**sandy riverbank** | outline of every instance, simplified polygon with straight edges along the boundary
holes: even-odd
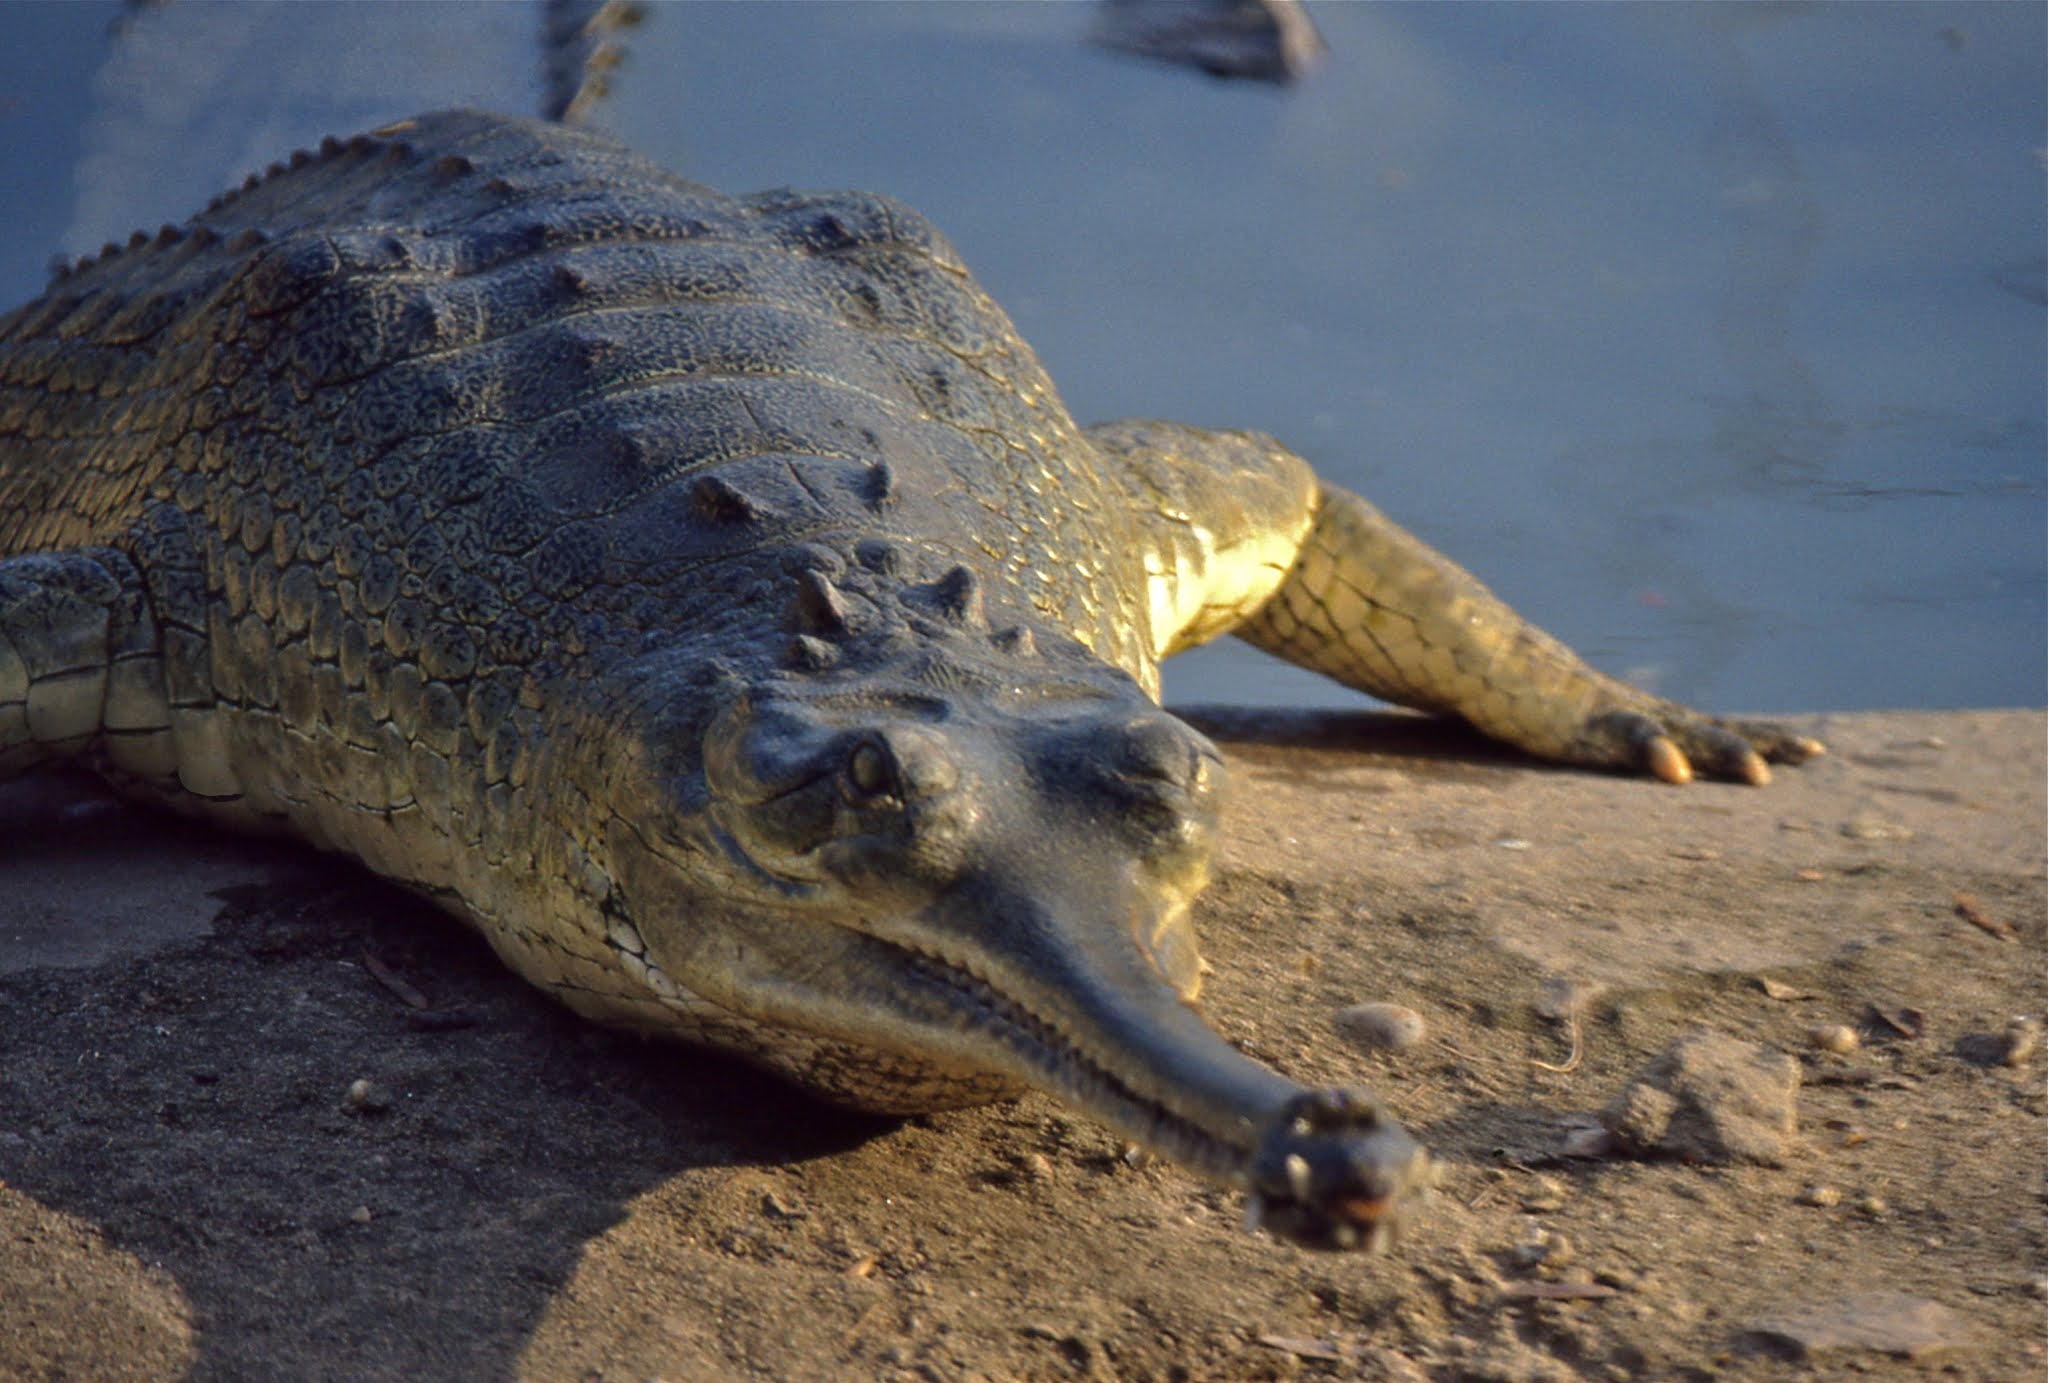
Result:
[[[454,924],[338,861],[180,826],[58,778],[0,786],[0,1378],[1062,1379],[1782,1377],[1785,1320],[1879,1290],[1933,1300],[1928,1351],[1964,1378],[2014,1378],[2042,1369],[2048,1244],[2038,1177],[2048,1134],[2048,1058],[2001,1066],[1995,1042],[2010,1017],[2047,1004],[2048,716],[2032,711],[1809,717],[1834,752],[1767,789],[1659,785],[1535,767],[1453,733],[1383,716],[1198,715],[1230,757],[1235,787],[1221,877],[1203,907],[1211,1019],[1251,1051],[1305,1079],[1374,1086],[1450,1166],[1434,1209],[1393,1257],[1311,1257],[1239,1231],[1237,1199],[1161,1166],[1131,1165],[1108,1136],[1043,1101],[896,1124],[829,1113],[723,1059],[598,1033],[525,988]],[[1797,1057],[1799,1133],[1779,1168],[1558,1157],[1564,1138],[1674,1039],[1696,1027],[1733,1035]],[[1407,1004],[1429,1023],[1423,1044],[1399,1055],[1361,1055],[1332,1032],[1330,1013],[1366,999]],[[366,952],[464,1025],[422,1027],[369,969]],[[1923,1372],[1897,1355],[1844,1344],[1833,1363],[1875,1379]],[[1580,1061],[1565,1073],[1571,1024],[1546,1015],[1564,992],[1580,995]],[[1828,1023],[1859,1029],[1859,1050],[1833,1056],[1808,1038]],[[1915,1038],[1876,1015],[1919,1009]],[[373,1082],[368,1108],[345,1100],[357,1079]]]

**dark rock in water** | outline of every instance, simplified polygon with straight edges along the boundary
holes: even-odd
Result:
[[[1098,43],[1157,59],[1198,67],[1215,77],[1252,79],[1286,83],[1304,78],[1328,48],[1299,0],[1102,0],[1091,38]]]

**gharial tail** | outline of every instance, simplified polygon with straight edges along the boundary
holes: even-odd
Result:
[[[611,74],[625,55],[620,32],[641,23],[646,13],[639,0],[543,0],[540,37],[543,91],[540,113],[543,118],[564,123],[581,123],[610,92]]]

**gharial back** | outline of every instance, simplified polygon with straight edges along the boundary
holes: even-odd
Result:
[[[1110,661],[1149,681],[1151,653],[1119,519],[1125,510],[1029,349],[929,223],[899,204],[864,194],[725,196],[679,178],[599,136],[507,117],[459,111],[425,116],[276,165],[187,222],[61,273],[45,297],[0,320],[0,555],[94,543],[189,542],[228,624],[263,616],[246,654],[259,661],[309,624],[316,644],[342,642],[337,617],[383,632],[384,652],[468,677],[551,653],[716,623],[738,594],[745,560],[823,532],[872,532],[932,571],[965,562]],[[216,673],[235,681],[235,647],[214,647]]]

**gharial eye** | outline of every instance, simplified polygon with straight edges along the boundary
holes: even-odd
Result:
[[[881,746],[871,741],[863,741],[854,748],[849,757],[846,772],[849,783],[861,796],[875,798],[892,794],[896,787],[896,778],[891,758]]]

